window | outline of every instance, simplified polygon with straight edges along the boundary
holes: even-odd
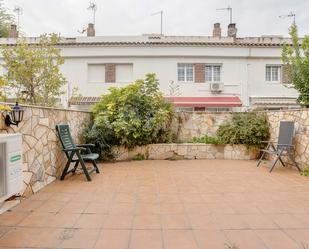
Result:
[[[210,107],[206,108],[206,111],[213,112],[230,112],[231,110],[231,108],[227,107]]]
[[[220,82],[221,80],[221,66],[219,65],[206,65],[205,70],[205,78],[206,82]]]
[[[197,112],[205,112],[205,107],[194,107],[194,111]]]
[[[183,82],[193,82],[194,80],[194,68],[193,64],[179,64],[178,67],[178,81]]]
[[[281,66],[266,66],[266,81],[269,82],[280,82]]]
[[[177,106],[176,111],[181,112],[193,112],[194,110],[194,108],[192,107],[178,107]]]
[[[91,83],[104,83],[105,81],[105,65],[103,64],[89,64],[88,67],[88,82]]]
[[[133,82],[133,65],[131,64],[126,64],[128,65],[122,64],[118,64],[120,65],[116,65],[116,82],[121,83],[129,83]]]

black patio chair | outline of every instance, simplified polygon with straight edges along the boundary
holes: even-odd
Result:
[[[287,164],[283,162],[282,157],[285,156],[289,157],[294,166],[300,171],[301,171],[294,158],[294,148],[293,144],[294,132],[294,122],[292,121],[280,121],[279,134],[278,138],[278,142],[269,141],[265,141],[263,142],[268,144],[267,145],[265,149],[261,150],[263,152],[258,162],[257,166],[258,168],[263,159],[266,154],[270,154],[274,156],[275,157],[272,164],[270,168],[271,173],[277,163],[279,160],[284,167]]]
[[[70,173],[75,173],[77,168],[80,162],[83,171],[88,181],[92,181],[91,180],[90,174],[96,171],[96,173],[100,173],[98,167],[96,163],[96,158],[97,160],[100,154],[92,153],[90,148],[95,146],[92,144],[84,144],[76,145],[73,141],[68,124],[59,124],[55,126],[64,151],[68,160],[65,166],[61,176],[60,180],[64,180],[65,176]],[[86,167],[85,162],[89,162],[93,163],[93,168],[88,171]],[[70,171],[69,168],[72,162],[76,162],[74,166]]]

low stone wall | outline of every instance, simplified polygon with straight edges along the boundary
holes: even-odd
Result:
[[[23,141],[23,164],[24,186],[21,195],[28,196],[37,191],[57,178],[66,162],[66,158],[60,145],[55,129],[55,125],[62,122],[70,124],[70,126],[73,138],[76,142],[79,142],[80,136],[86,127],[90,122],[92,117],[91,113],[87,112],[76,111],[39,107],[35,107],[25,106],[24,119],[18,126],[11,126],[6,130],[0,130],[0,133],[22,133]]]
[[[291,110],[269,111],[265,112],[268,117],[270,125],[270,130],[271,136],[270,140],[277,141],[279,130],[279,122],[282,120],[289,120],[295,122],[295,158],[300,167],[303,169],[309,166],[309,109],[303,109],[295,110]],[[179,113],[178,137],[179,141],[185,142],[190,140],[193,137],[200,137],[206,134],[209,135],[214,135],[220,124],[231,120],[232,114],[230,113],[212,113],[199,112],[195,113]]]
[[[153,144],[142,146],[137,147],[132,150],[129,150],[123,147],[114,147],[113,152],[116,161],[130,160],[134,159],[138,155],[143,155],[147,159],[153,160],[176,159],[228,159],[245,160],[249,160],[256,159],[259,155],[259,150],[255,148],[248,148],[243,145],[222,145],[200,144],[182,143],[184,144]]]

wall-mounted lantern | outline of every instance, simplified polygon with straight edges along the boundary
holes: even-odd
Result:
[[[7,126],[14,125],[18,126],[19,123],[23,120],[24,110],[23,108],[18,105],[18,102],[15,102],[17,103],[13,106],[11,111],[6,113],[5,119],[5,123]]]

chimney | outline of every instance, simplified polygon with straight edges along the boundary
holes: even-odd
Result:
[[[234,23],[230,23],[228,26],[228,34],[227,32],[228,37],[232,37],[236,38],[237,32],[236,24]]]
[[[18,36],[17,25],[13,24],[11,24],[11,27],[9,31],[9,38],[18,38]]]
[[[87,29],[87,36],[90,37],[94,37],[95,36],[95,32],[94,25],[93,23],[89,23]]]
[[[214,24],[213,33],[213,37],[216,37],[221,38],[221,30],[220,23],[216,23]]]

